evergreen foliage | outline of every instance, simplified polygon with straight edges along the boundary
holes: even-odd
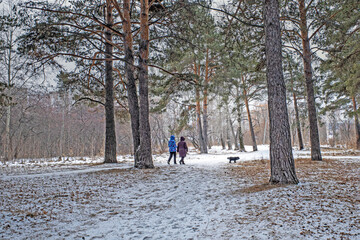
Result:
[[[360,20],[360,12],[357,3],[359,1],[345,1],[343,5],[338,5],[338,8],[332,10],[328,9],[328,11],[334,14],[341,9],[342,9],[334,18],[329,21],[324,32],[324,37],[322,40],[323,49],[326,54],[326,59],[322,63],[321,67],[324,80],[323,91],[325,95],[325,100],[326,106],[324,111],[339,109],[344,110],[351,118],[355,113],[355,112],[352,106],[352,97],[354,97],[358,100],[360,89],[360,34],[359,30]],[[356,114],[359,114],[358,109]]]

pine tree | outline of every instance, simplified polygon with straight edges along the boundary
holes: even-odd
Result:
[[[328,1],[313,1],[298,0],[285,2],[282,10],[282,16],[284,32],[285,45],[288,49],[292,49],[302,57],[304,70],[304,75],[306,86],[307,106],[310,135],[311,153],[311,160],[322,161],[318,125],[318,121],[316,101],[316,89],[318,81],[315,80],[313,68],[313,64],[316,59],[316,55],[313,47],[318,44],[318,39],[322,38],[321,32],[329,21],[342,10],[337,9],[335,14],[328,10],[335,7],[333,3]]]
[[[266,64],[268,91],[268,102],[270,126],[270,152],[271,174],[270,183],[275,184],[297,184],[298,180],[295,171],[294,161],[292,151],[290,131],[286,100],[286,89],[284,81],[282,66],[282,52],[280,31],[279,8],[278,0],[266,0],[264,7],[265,38],[266,60]]]
[[[227,76],[228,80],[231,79],[229,84],[233,84],[239,88],[237,94],[238,99],[234,102],[242,100],[246,110],[251,138],[252,139],[253,151],[257,151],[257,146],[254,127],[252,121],[250,106],[250,101],[255,100],[261,100],[264,94],[265,87],[264,68],[264,64],[265,60],[263,54],[259,54],[259,52],[264,52],[263,37],[263,32],[258,30],[262,28],[256,28],[235,20],[232,18],[224,18],[222,25],[223,32],[226,36],[225,41],[226,51],[230,52],[229,58],[222,61],[228,67],[224,68],[227,74],[222,74],[223,76]],[[261,13],[256,8],[256,4],[249,7],[253,10],[251,18],[255,18],[256,15]],[[238,109],[238,113],[240,113],[242,109]],[[244,15],[240,15],[239,17],[244,17]]]
[[[326,106],[323,111],[331,111],[335,109],[340,109],[350,116],[354,116],[355,135],[356,133],[355,144],[356,148],[360,150],[360,135],[359,112],[358,106],[360,89],[360,48],[359,44],[360,38],[359,27],[360,12],[358,6],[358,1],[348,0],[340,3],[335,1],[330,2],[337,7],[331,9],[325,8],[334,16],[327,24],[323,32],[324,37],[318,40],[323,45],[322,49],[326,54],[326,60],[322,63],[321,67],[323,74],[325,83],[323,87],[323,92],[326,96],[325,100]]]
[[[208,144],[208,110],[209,98],[212,82],[219,67],[218,62],[218,55],[221,37],[216,29],[214,19],[206,9],[197,7],[188,2],[175,13],[171,16],[171,23],[167,30],[172,37],[165,40],[165,47],[162,51],[164,55],[160,57],[159,63],[163,65],[162,70],[166,69],[166,74],[172,73],[172,75],[158,81],[156,88],[163,89],[163,91],[155,90],[158,92],[163,92],[162,100],[157,103],[164,107],[170,101],[176,101],[168,96],[177,97],[181,91],[191,91],[190,96],[195,96],[190,100],[194,105],[193,111],[195,111],[198,135],[198,144],[202,153],[207,153]],[[182,96],[180,102],[186,101]]]
[[[303,150],[304,148],[301,127],[300,113],[298,101],[300,97],[305,95],[303,91],[303,87],[304,83],[303,78],[303,74],[297,69],[300,69],[300,65],[296,60],[294,55],[290,53],[286,52],[285,54],[284,63],[285,78],[287,82],[288,90],[291,94],[291,97],[288,98],[293,100],[295,115],[295,126],[298,138],[299,150]]]
[[[34,18],[37,18],[36,25],[31,27],[24,39],[31,40],[32,44],[26,46],[27,53],[45,61],[55,62],[56,57],[62,57],[68,61],[75,62],[77,67],[70,75],[71,82],[75,84],[80,83],[79,91],[89,95],[79,98],[101,104],[105,98],[106,133],[105,156],[105,162],[116,162],[116,143],[114,117],[114,99],[122,108],[127,109],[124,99],[127,90],[129,110],[132,122],[132,129],[134,138],[135,166],[142,168],[153,167],[151,153],[151,144],[146,148],[147,143],[151,142],[150,129],[148,122],[148,104],[147,83],[148,79],[147,60],[149,53],[148,43],[149,22],[148,13],[150,6],[148,1],[137,2],[130,8],[128,0],[123,2],[123,8],[121,8],[118,1],[106,0],[101,0],[90,2],[82,0],[77,0],[65,6],[56,3],[48,4],[41,2],[29,2],[26,6],[27,8],[42,13]],[[139,38],[139,62],[138,70],[135,74],[135,69],[132,50],[133,37],[128,34],[133,34]],[[139,28],[130,24],[132,16],[140,19],[140,35],[133,31]],[[137,72],[140,81],[139,104],[137,97],[135,78]],[[139,148],[142,140],[145,144],[143,148]],[[141,124],[137,123],[140,119],[144,120]],[[129,11],[134,11],[131,17]],[[123,21],[125,15],[127,22]],[[120,21],[124,24],[116,24]],[[125,52],[123,46],[127,47]],[[122,78],[124,74],[127,79]],[[116,91],[114,96],[114,87]]]

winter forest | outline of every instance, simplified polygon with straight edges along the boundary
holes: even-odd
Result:
[[[0,183],[2,195],[0,199],[0,239],[332,239],[360,239],[360,122],[360,0],[354,0],[40,0],[0,0]]]

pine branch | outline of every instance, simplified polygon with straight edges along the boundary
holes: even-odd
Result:
[[[87,100],[92,102],[97,103],[103,106],[105,106],[105,104],[100,101],[92,99],[88,97],[83,97],[77,100],[72,104],[73,106],[77,103],[83,100]]]
[[[328,21],[335,17],[336,15],[342,11],[344,10],[342,9],[340,9],[340,10],[331,15],[331,16],[318,27],[309,38],[309,41],[320,31],[322,27],[326,25]]]
[[[215,8],[203,5],[201,3],[197,3],[197,5],[201,6],[201,7],[220,12],[232,17],[241,23],[248,26],[260,28],[264,28],[264,26],[262,25],[253,24],[248,22],[246,22],[235,16],[235,15],[228,12],[222,9]]]

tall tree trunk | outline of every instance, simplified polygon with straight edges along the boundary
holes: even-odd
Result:
[[[196,106],[197,124],[198,130],[199,146],[201,154],[202,153],[207,153],[207,146],[204,138],[203,129],[201,118],[201,114],[200,97],[200,88],[198,80],[196,80],[196,82],[197,84],[195,88]],[[194,74],[200,77],[200,63],[198,66],[195,61],[194,64]]]
[[[229,131],[230,116],[229,115],[227,110],[226,115],[226,137],[228,148],[228,150],[232,150],[232,145],[230,136]],[[228,103],[225,104],[228,105]]]
[[[282,54],[279,15],[279,7],[278,0],[265,0],[264,13],[265,36],[266,61],[267,65],[266,69],[268,92],[268,99],[270,130],[270,154],[271,172],[270,183],[275,184],[297,184],[298,180],[296,175],[291,143],[290,127],[288,119],[288,114],[286,100],[286,89],[283,75],[282,62]]]
[[[266,142],[267,128],[268,124],[267,121],[268,119],[265,115],[264,127],[263,142],[264,145]]]
[[[149,120],[149,110],[148,87],[148,65],[149,43],[149,26],[148,22],[149,4],[149,0],[141,0],[140,28],[140,35],[139,58],[139,72],[138,76],[139,82],[139,91],[140,105],[139,109],[140,111],[139,117],[140,135],[140,146],[139,159],[137,167],[141,169],[146,168],[154,168],[152,157],[151,136],[151,132]]]
[[[220,121],[220,129],[221,133],[220,134],[220,139],[223,151],[224,150],[226,149],[226,146],[223,131],[224,133],[223,120],[223,115],[221,111],[221,107],[220,110],[220,117],[219,115]]]
[[[203,110],[203,133],[204,145],[207,146],[209,145],[208,136],[208,112],[207,93],[207,89],[206,92],[204,90],[204,98],[203,105],[204,103]]]
[[[354,113],[355,113],[354,115],[355,125],[356,141],[356,149],[360,150],[360,127],[357,111],[357,106],[355,96],[352,97],[352,98]]]
[[[12,160],[11,145],[10,132],[11,114],[11,105],[10,105],[8,106],[7,107],[6,114],[6,118],[5,135],[5,147],[4,151],[5,155],[5,160],[7,161]]]
[[[106,117],[105,148],[105,163],[116,163],[116,135],[115,128],[114,105],[114,97],[113,88],[114,84],[113,79],[113,47],[110,43],[112,42],[112,35],[111,30],[107,29],[105,31],[105,37],[107,41],[105,44],[105,59],[106,57],[105,66],[105,113]],[[106,22],[109,27],[113,26],[112,7],[111,0],[106,0]]]
[[[205,72],[205,74],[204,91],[203,108],[203,133],[205,145],[208,146],[208,84],[210,79],[209,78],[209,49],[207,49],[206,52]]]
[[[300,16],[301,23],[300,21],[301,34],[303,50],[303,55],[304,73],[306,82],[307,98],[308,111],[309,121],[310,134],[311,152],[311,159],[314,160],[321,161],[322,159],[320,145],[319,135],[318,128],[316,107],[315,102],[314,89],[312,75],[311,57],[310,42],[308,35],[307,20],[305,4],[305,0],[298,0],[299,4]]]
[[[290,69],[291,87],[293,97],[293,101],[295,113],[295,117],[297,133],[298,138],[299,150],[303,150],[304,148],[302,134],[301,129],[301,125],[299,115],[297,100],[297,98],[294,87],[293,77],[292,73],[292,69]]]
[[[237,119],[238,125],[237,134],[239,141],[239,150],[242,152],[246,152],[243,139],[242,124],[242,107],[240,103],[240,95],[239,84],[237,84],[236,88],[237,94],[236,101],[237,115]]]
[[[133,142],[134,162],[134,166],[138,168],[139,162],[139,158],[138,156],[140,143],[139,120],[139,107],[137,91],[135,76],[134,59],[133,48],[133,41],[131,28],[130,5],[130,0],[124,0],[123,5],[123,15],[124,19],[123,21],[124,41],[125,63],[125,73],[127,81],[128,104],[131,120],[131,125]]]
[[[12,160],[12,151],[10,133],[11,113],[11,102],[9,102],[6,111],[6,116],[5,137],[5,160],[10,161],[8,160]],[[12,80],[11,81],[12,61],[12,55],[13,51],[12,46],[13,46],[12,41],[13,37],[13,33],[11,30],[9,33],[9,42],[12,44],[9,44],[7,70],[7,78],[8,96],[12,97],[11,96]]]
[[[302,136],[300,120],[299,115],[297,100],[296,94],[294,90],[295,89],[292,89],[293,95],[293,101],[295,113],[296,123],[297,133],[299,146],[299,150],[303,150],[304,148]]]
[[[242,81],[244,86],[243,87],[244,100],[247,112],[248,119],[249,125],[249,127],[251,135],[253,146],[253,151],[257,151],[257,145],[254,130],[252,122],[252,120],[249,106],[247,92],[245,84],[244,76],[242,74]]]
[[[59,157],[64,157],[63,149],[64,143],[64,139],[65,123],[65,106],[63,106],[62,113],[62,121],[60,133],[60,142],[59,153]]]
[[[232,150],[232,144],[229,132],[229,118],[227,122],[226,132],[226,136],[228,148],[228,150]]]
[[[196,109],[197,121],[198,133],[200,152],[203,153],[207,153],[207,147],[204,139],[203,132],[202,124],[201,120],[201,116],[200,99],[200,92],[197,85],[196,90]]]
[[[220,139],[223,151],[224,149],[225,151],[226,147],[225,140],[222,132],[220,135]]]
[[[239,120],[242,117],[238,117],[238,122],[239,125],[237,131],[237,136],[239,140],[239,151],[244,152],[246,152],[243,140],[243,136],[241,124],[241,120],[239,122]]]
[[[229,117],[229,122],[230,130],[234,140],[234,144],[235,144],[234,150],[239,150],[239,146],[238,139],[235,132],[233,124],[230,117],[231,116],[229,111],[229,107],[227,104],[227,113]]]

